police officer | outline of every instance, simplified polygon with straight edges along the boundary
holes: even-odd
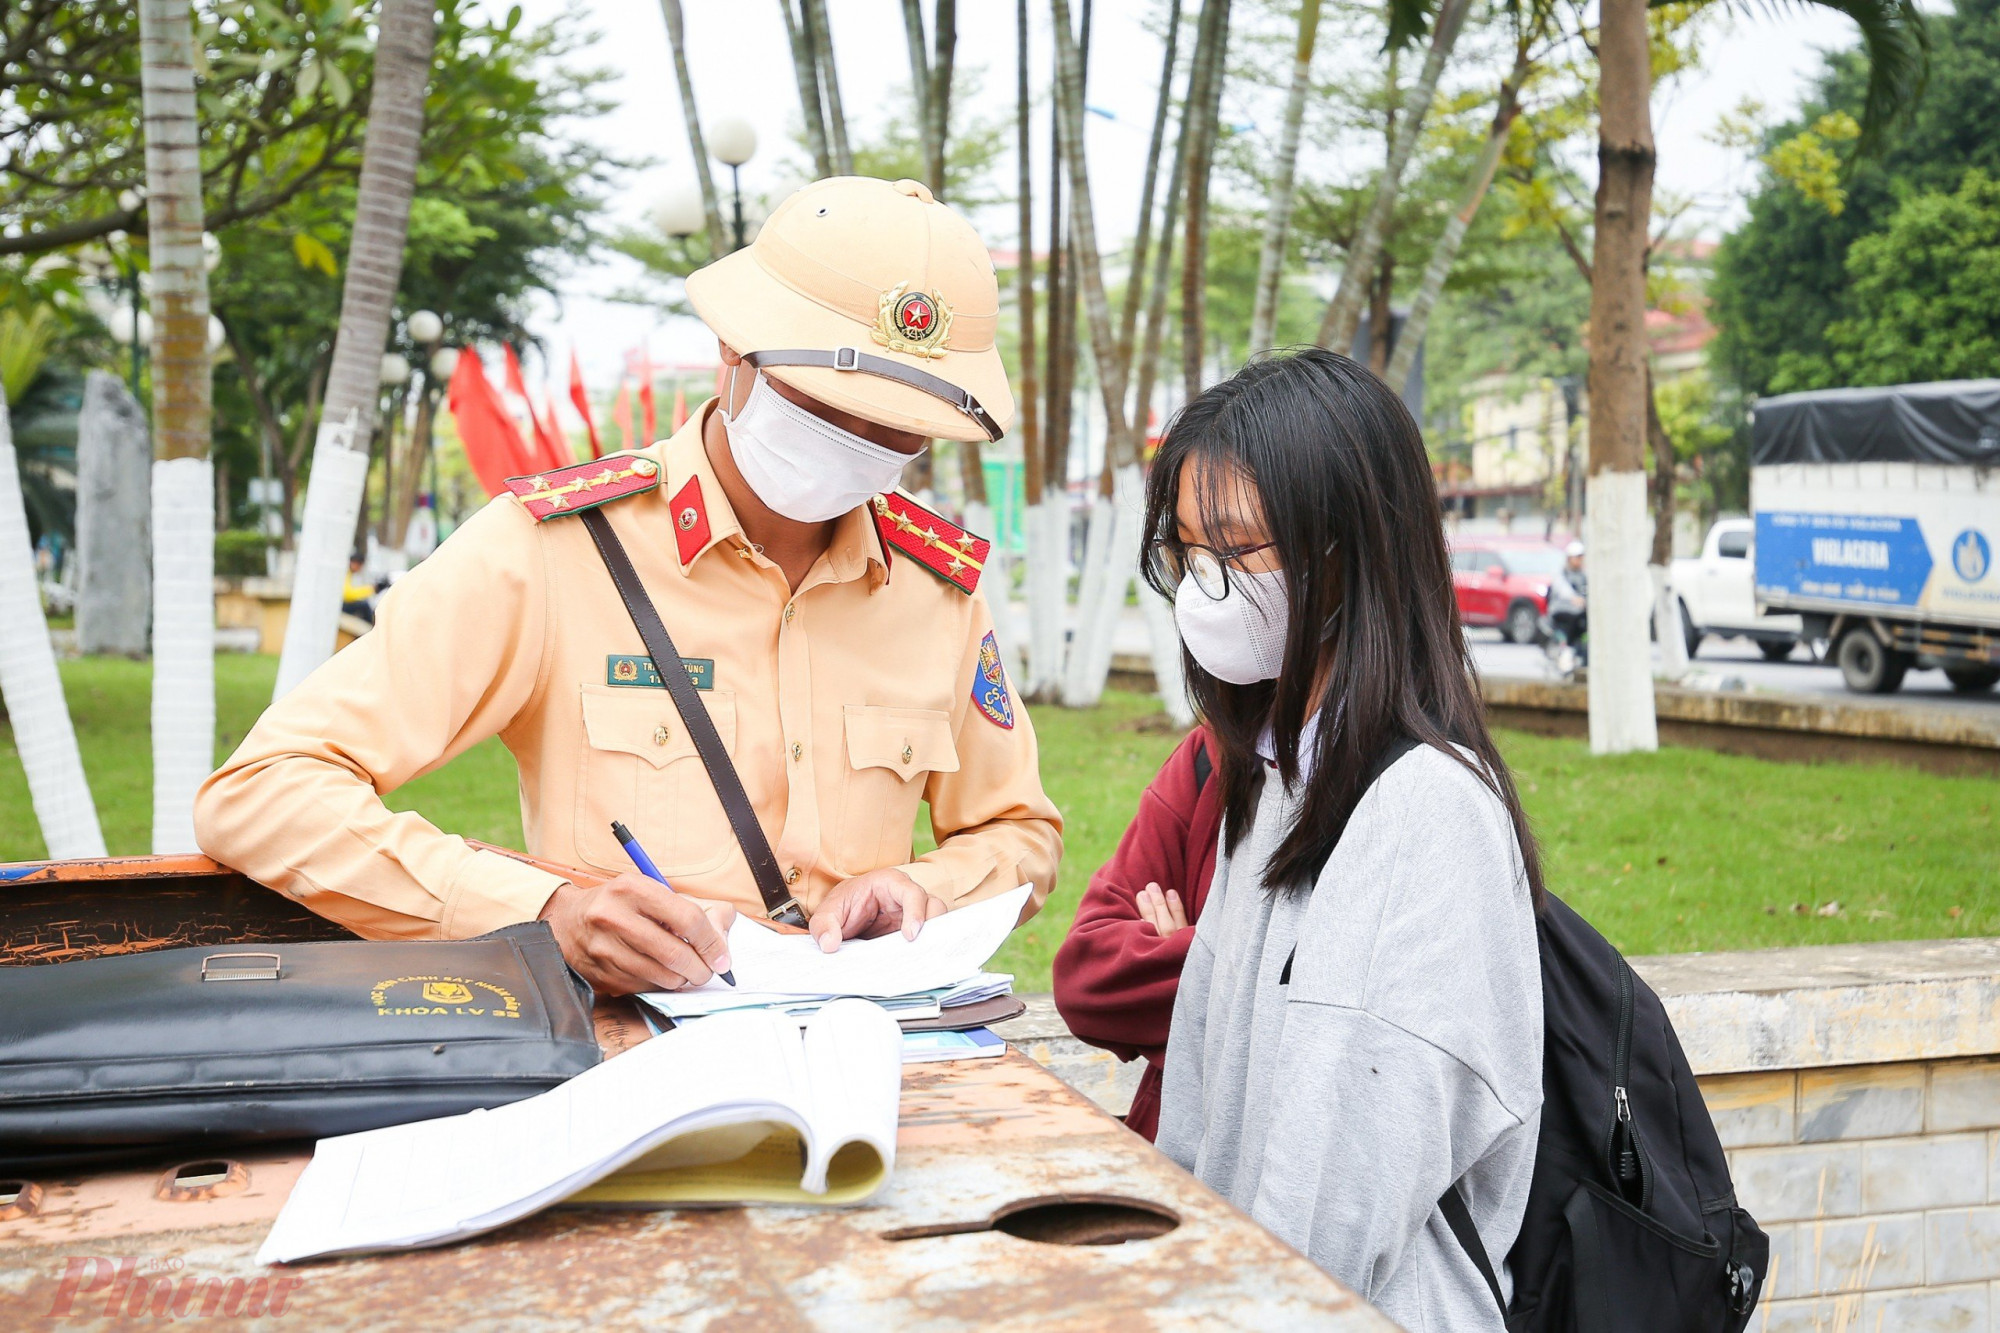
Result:
[[[1054,883],[1062,822],[1040,784],[1033,730],[1004,675],[978,576],[988,546],[891,489],[930,438],[997,440],[1013,410],[996,338],[999,293],[989,254],[970,226],[916,183],[840,177],[805,187],[773,212],[754,244],[688,278],[688,297],[720,341],[724,389],[671,438],[646,449],[516,480],[381,599],[377,626],[271,707],[196,800],[197,834],[206,852],[369,938],[465,937],[538,917],[550,923],[569,962],[605,993],[698,985],[729,965],[724,935],[735,910],[767,915],[776,881],[828,950],[844,938],[918,929],[927,917],[1028,882],[1037,908]],[[381,798],[496,734],[517,759],[527,851],[589,883],[473,847]],[[588,528],[606,520],[678,651],[702,707],[730,757],[769,854],[761,881],[627,602]],[[610,827],[622,820],[678,892],[640,877]],[[928,803],[936,850],[912,855],[919,802]]]

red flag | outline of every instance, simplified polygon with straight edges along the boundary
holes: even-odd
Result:
[[[687,420],[688,414],[684,387],[677,382],[675,390],[672,419],[673,423],[673,431],[677,433]]]
[[[636,432],[629,382],[621,380],[618,394],[613,407],[614,422],[621,428],[623,439],[622,449],[629,450],[636,448],[635,441]]]
[[[448,391],[448,401],[464,451],[479,481],[490,497],[505,492],[505,477],[538,471],[514,420],[484,372],[482,363],[474,348],[461,349]]]
[[[588,431],[592,458],[601,457],[603,452],[601,440],[593,417],[588,396],[582,377],[578,357],[573,347],[571,360],[569,390],[570,400],[582,418]]]
[[[529,444],[525,451],[535,469],[554,468],[568,465],[572,460],[568,448],[559,442],[559,437],[536,410],[533,399],[528,392],[519,359],[511,345],[503,344],[507,390],[519,398],[527,414]]]
[[[543,410],[535,413],[531,402],[530,407],[540,452],[548,461],[546,467],[565,467],[576,461],[570,443],[559,427],[553,395],[545,390]]]
[[[649,350],[642,353],[640,400],[642,407],[645,432],[644,439],[646,444],[652,443],[656,437],[656,411],[653,381],[653,371]]]

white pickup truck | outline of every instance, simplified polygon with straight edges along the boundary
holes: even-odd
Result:
[[[1799,615],[1763,613],[1755,596],[1754,520],[1745,518],[1724,518],[1711,525],[1699,557],[1674,559],[1671,564],[1670,582],[1677,601],[1689,658],[1694,657],[1705,638],[1742,636],[1755,641],[1766,660],[1781,661],[1790,656],[1803,636],[1803,623]]]

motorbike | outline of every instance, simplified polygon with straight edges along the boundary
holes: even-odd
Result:
[[[1588,620],[1586,595],[1565,578],[1559,577],[1552,583],[1547,599],[1547,608],[1540,620],[1544,653],[1564,681],[1574,680],[1588,664]]]

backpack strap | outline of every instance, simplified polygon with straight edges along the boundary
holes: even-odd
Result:
[[[1196,794],[1199,798],[1213,772],[1213,762],[1206,746],[1205,735],[1197,734],[1194,745],[1193,772]]]
[[[1438,1206],[1453,1234],[1485,1280],[1499,1307],[1503,1323],[1507,1316],[1507,1305],[1495,1270],[1470,1215],[1468,1206],[1458,1184],[1454,1182],[1439,1199]]]
[[[704,765],[747,862],[770,920],[801,927],[807,924],[804,911],[787,888],[771,848],[728,753],[677,649],[618,537],[601,509],[591,508],[581,516]]]

